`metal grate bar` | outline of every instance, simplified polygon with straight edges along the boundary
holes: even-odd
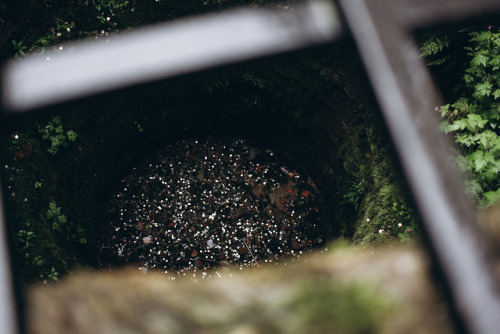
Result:
[[[442,135],[438,131],[439,118],[433,107],[440,102],[426,69],[406,30],[500,11],[500,0],[338,0],[359,49],[403,165],[439,264],[445,275],[458,313],[470,333],[495,333],[500,327],[500,300],[486,252],[481,246],[480,232],[475,228],[473,210],[465,197],[447,157],[447,146]],[[11,113],[22,112],[125,87],[207,69],[214,67],[331,42],[340,36],[342,27],[330,2],[317,0],[294,6],[293,10],[247,9],[192,19],[174,24],[159,25],[93,42],[68,44],[62,51],[41,56],[31,56],[9,63],[2,76],[2,110]],[[0,297],[4,301],[0,309],[0,333],[16,333],[15,317],[4,231],[3,209],[0,204]]]
[[[0,301],[1,299],[0,308],[0,333],[13,334],[18,333],[16,315],[16,306],[13,290],[12,273],[9,256],[8,247],[6,226],[5,221],[2,195],[0,191]]]
[[[432,25],[441,24],[467,19],[473,19],[482,16],[491,14],[500,11],[500,2],[493,0],[401,0],[386,0],[388,7],[395,11],[395,17],[402,26],[408,27],[413,29],[418,28],[427,27]]]
[[[440,103],[425,64],[418,56],[417,49],[410,37],[394,19],[387,2],[379,0],[340,0],[340,4],[364,62],[387,124],[400,157],[416,202],[424,222],[424,226],[434,249],[437,261],[442,270],[455,303],[456,310],[470,333],[495,333],[500,327],[500,300],[492,271],[484,250],[471,205],[467,201],[454,170],[449,160],[449,150],[443,135],[438,131],[439,120],[434,108]]]
[[[256,9],[248,8],[222,14],[194,18],[177,23],[144,28],[93,42],[68,44],[62,51],[50,53],[42,57],[34,55],[12,62],[7,68],[3,77],[3,96],[4,110],[12,112],[24,111],[137,84],[153,81],[232,63],[299,49],[332,41],[339,36],[341,29],[340,20],[336,17],[333,4],[325,1],[309,1],[290,10],[264,9]]]

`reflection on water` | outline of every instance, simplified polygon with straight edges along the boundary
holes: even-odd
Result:
[[[242,139],[226,145],[209,138],[205,140],[187,140],[178,142],[164,149],[151,161],[134,169],[121,183],[120,189],[113,197],[109,205],[110,228],[101,238],[99,245],[99,258],[101,266],[123,263],[138,263],[140,270],[154,268],[183,275],[188,271],[201,272],[201,277],[206,278],[208,269],[222,266],[241,270],[245,266],[259,266],[264,263],[275,262],[285,256],[297,257],[323,243],[318,228],[319,216],[318,193],[314,184],[306,175],[300,174],[291,166],[285,165],[271,150],[254,148]]]

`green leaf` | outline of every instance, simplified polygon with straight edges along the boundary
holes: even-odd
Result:
[[[67,130],[67,134],[68,140],[69,140],[73,142],[75,141],[78,136],[78,135],[75,131],[71,130],[69,130],[68,132]]]
[[[486,167],[487,163],[484,156],[484,151],[478,150],[476,150],[471,154],[466,157],[467,160],[473,164],[473,167],[476,172],[483,170]]]
[[[465,119],[459,119],[450,124],[447,131],[451,132],[459,130],[465,130],[466,128],[470,128],[474,126],[478,123],[477,119],[478,118],[473,116],[471,120]],[[471,115],[474,116],[479,116],[477,115]]]
[[[479,66],[486,67],[489,60],[489,59],[486,55],[482,54],[477,54],[471,61],[471,65],[475,66]]]
[[[439,107],[439,112],[441,113],[441,117],[443,117],[449,114],[450,112],[450,105],[448,104],[444,105]]]
[[[458,109],[459,112],[467,112],[469,109],[469,104],[470,104],[468,99],[464,97],[461,97],[454,103],[452,105],[453,108]]]
[[[476,85],[475,88],[476,92],[474,94],[475,96],[477,92],[477,95],[484,96],[489,96],[493,87],[493,86],[490,82],[486,81]]]
[[[497,54],[497,56],[495,56],[490,60],[488,64],[491,66],[499,66],[500,64],[500,58]]]
[[[451,133],[450,126],[449,122],[445,120],[446,121],[441,122],[439,126],[440,131],[445,132],[443,133],[448,134],[450,131]]]
[[[474,81],[474,78],[470,75],[469,74],[465,74],[464,76],[464,80],[466,83],[470,83]]]
[[[58,152],[58,148],[56,147],[50,147],[47,151],[52,155],[56,155]]]
[[[495,89],[497,90],[493,91],[493,94],[492,94],[494,98],[494,99],[498,99],[500,96],[500,89]]]
[[[483,205],[480,205],[484,208],[496,203],[500,200],[500,188],[496,188],[498,189],[494,190],[483,193],[484,199],[481,204]]]
[[[58,230],[60,227],[59,223],[57,222],[53,222],[52,226],[53,230]]]
[[[52,137],[51,142],[52,147],[55,148],[59,146],[60,144],[60,139],[57,137]]]
[[[464,172],[471,172],[472,170],[472,166],[470,162],[466,157],[462,155],[458,155],[456,159],[456,162],[459,169]]]
[[[421,55],[421,56],[426,57],[437,54],[437,53],[442,52],[444,48],[449,46],[448,37],[446,36],[441,37],[436,35],[433,35],[427,40],[423,43],[419,50]]]
[[[450,56],[446,56],[446,57],[437,58],[437,59],[427,62],[427,65],[432,66],[436,66],[441,65],[447,62],[447,61],[452,58]]]
[[[489,149],[499,142],[499,138],[498,138],[497,134],[490,130],[487,130],[477,135],[479,143],[481,144],[483,149]]]
[[[474,132],[484,127],[488,120],[484,120],[480,115],[474,114],[468,114],[467,116],[466,125],[469,130]]]
[[[471,136],[470,134],[466,133],[458,135],[457,134],[456,141],[457,143],[469,147],[476,144],[479,139],[478,136]]]

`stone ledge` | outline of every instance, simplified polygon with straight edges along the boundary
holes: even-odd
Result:
[[[195,282],[189,278],[170,280],[164,274],[149,271],[145,276],[134,267],[123,269],[74,273],[56,284],[47,286],[37,285],[30,288],[27,295],[27,333],[219,333],[327,333],[452,333],[447,308],[435,286],[431,283],[428,260],[419,246],[390,246],[373,250],[361,250],[346,246],[333,245],[333,250],[323,253],[319,252],[287,266],[263,266],[258,269],[236,271],[230,276]]]

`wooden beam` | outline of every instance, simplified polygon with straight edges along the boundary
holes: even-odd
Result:
[[[400,25],[413,29],[428,27],[433,25],[451,23],[459,21],[474,19],[483,16],[490,16],[496,13],[500,12],[500,1],[496,0],[403,0],[386,0],[387,6],[394,10],[395,16]]]
[[[126,87],[208,69],[214,67],[305,48],[333,41],[340,35],[342,26],[331,3],[326,1],[309,1],[289,9],[246,8],[220,14],[189,18],[179,22],[147,27],[110,37],[101,37],[98,41],[70,43],[58,50],[41,55],[32,55],[15,60],[8,64],[3,74],[3,92],[2,101],[5,112],[20,112]]]

